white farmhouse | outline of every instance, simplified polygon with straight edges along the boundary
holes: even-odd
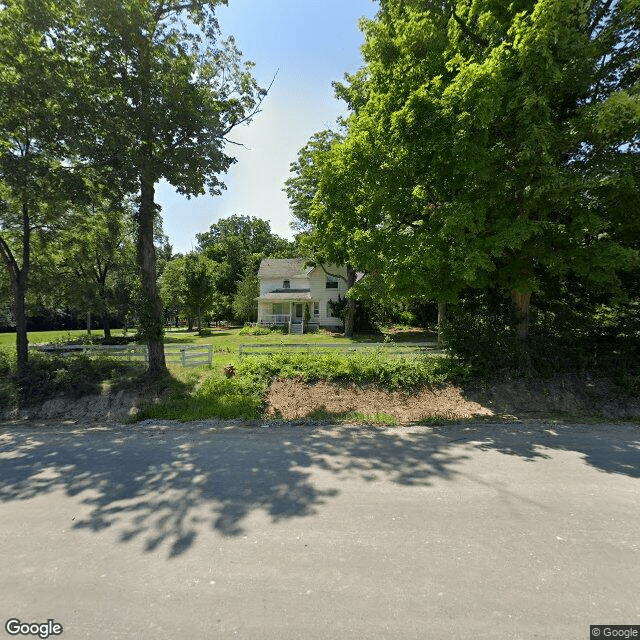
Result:
[[[346,293],[346,281],[329,275],[319,266],[305,267],[305,259],[263,259],[258,272],[260,287],[260,294],[258,298],[258,323],[265,325],[288,325],[290,333],[301,333],[308,328],[303,325],[305,306],[308,305],[312,326],[342,327],[342,320],[332,316],[329,301],[337,301],[339,296],[344,298]],[[331,265],[325,265],[326,272],[346,277],[346,267]]]

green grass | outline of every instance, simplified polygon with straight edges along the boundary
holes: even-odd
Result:
[[[317,409],[306,416],[305,418],[310,420],[340,422],[353,422],[365,424],[385,426],[397,426],[400,424],[398,419],[392,416],[382,413],[376,413],[370,414],[356,411],[336,412],[332,412],[322,409]]]
[[[162,401],[144,406],[137,416],[136,421],[150,418],[161,419],[172,419],[185,422],[213,418],[226,419],[241,418],[246,419],[259,418],[262,411],[262,396],[266,387],[255,380],[234,378],[228,379],[220,377],[214,372],[204,372],[198,384],[189,389],[185,388],[176,391]]]
[[[237,367],[238,374],[266,381],[276,377],[285,378],[302,378],[311,382],[319,380],[354,382],[358,384],[375,384],[391,390],[413,390],[428,385],[445,383],[454,379],[459,380],[466,377],[467,371],[464,367],[446,358],[423,356],[413,356],[397,358],[378,350],[352,352],[351,353],[327,352],[312,353],[308,352],[278,352],[265,356],[249,356],[242,359]]]
[[[174,329],[169,328],[165,332],[165,343],[196,344],[213,344],[216,349],[229,350],[237,352],[240,344],[293,344],[352,343],[383,342],[386,336],[394,342],[432,342],[435,338],[433,334],[427,333],[402,332],[393,334],[381,333],[360,334],[350,338],[345,338],[340,334],[321,332],[299,335],[284,335],[277,331],[270,331],[263,335],[242,334],[243,329],[207,329],[209,335],[199,336],[196,331],[188,331],[184,328]],[[42,344],[52,342],[59,342],[87,335],[85,330],[53,330],[55,331],[28,332],[29,344]],[[0,333],[0,347],[15,347],[15,332]],[[103,336],[103,330],[94,329],[91,336]],[[123,333],[121,329],[114,329],[111,334],[118,337]],[[129,335],[135,335],[135,328],[129,330]]]
[[[87,335],[86,330],[56,330],[52,331],[48,331],[28,332],[28,338],[30,345],[63,342],[61,341],[70,340]],[[15,348],[16,338],[15,332],[10,332],[6,333],[0,333],[0,348]],[[103,331],[94,329],[91,334],[93,336],[103,337]],[[123,335],[122,330],[112,330],[112,335],[117,336]],[[129,335],[133,335],[136,331],[129,331]]]

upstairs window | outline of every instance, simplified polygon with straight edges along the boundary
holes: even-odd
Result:
[[[337,289],[338,287],[338,282],[337,278],[333,277],[334,276],[327,275],[326,280],[326,288],[329,289]]]
[[[283,288],[285,289],[289,289],[290,287],[290,281],[288,280],[284,280],[283,283]]]

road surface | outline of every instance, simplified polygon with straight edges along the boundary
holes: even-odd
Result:
[[[610,425],[480,424],[436,427],[296,426],[243,427],[209,423],[179,425],[148,422],[138,425],[0,424],[0,606],[4,637],[11,637],[4,624],[48,624],[46,634],[64,639],[332,639],[589,639],[591,624],[640,624],[640,426],[632,424]],[[55,624],[62,626],[61,636],[51,634]]]

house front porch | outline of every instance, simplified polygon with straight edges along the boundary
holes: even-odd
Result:
[[[269,326],[288,326],[289,333],[302,333],[310,327],[315,327],[319,326],[319,304],[306,296],[302,299],[295,299],[274,301],[272,298],[274,294],[268,294],[258,299],[258,324]],[[311,315],[311,320],[307,323],[304,322],[304,312],[307,304]]]

